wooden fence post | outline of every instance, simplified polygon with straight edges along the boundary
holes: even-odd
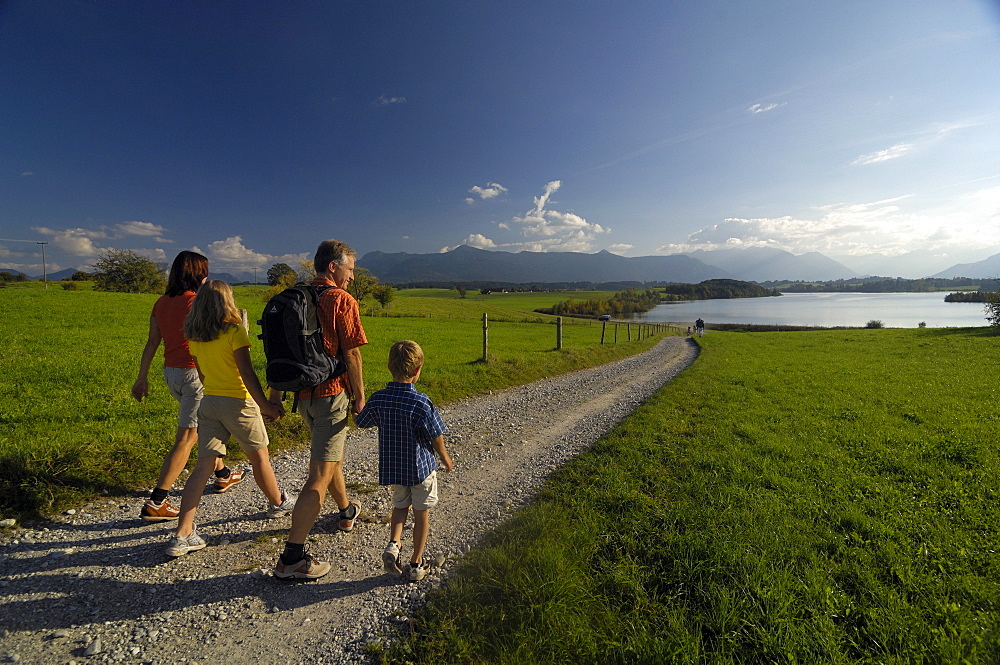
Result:
[[[607,322],[606,321],[602,321],[602,323],[601,345],[605,344],[605,338]]]
[[[483,347],[482,362],[486,363],[488,360],[488,317],[487,313],[483,313]]]
[[[243,327],[249,334],[249,327],[248,312],[245,308],[240,308],[239,310]]]
[[[563,346],[563,320],[561,316],[558,316],[556,322],[556,350],[562,350]]]
[[[619,326],[616,322],[614,325],[614,343],[617,344],[618,342],[618,330]]]

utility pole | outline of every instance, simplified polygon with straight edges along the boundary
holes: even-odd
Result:
[[[257,267],[253,267],[254,277],[254,284],[256,287],[257,283],[257,272],[258,268]]]
[[[47,273],[45,257],[45,251],[44,246],[49,243],[46,241],[36,241],[36,244],[39,244],[41,246],[43,269],[43,280],[44,286],[47,290]]]

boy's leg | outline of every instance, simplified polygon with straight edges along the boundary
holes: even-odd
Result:
[[[207,482],[214,471],[218,456],[213,455],[199,457],[194,470],[186,482],[182,495],[179,519],[176,535],[180,538],[186,538],[194,529],[194,516]]]
[[[423,554],[427,539],[429,528],[429,509],[423,510],[419,510],[413,509],[414,521],[413,546],[413,552],[410,560],[412,565],[419,565],[422,561]]]
[[[390,541],[400,542],[405,523],[409,513],[409,507],[403,508],[394,508],[391,515],[390,530]]]

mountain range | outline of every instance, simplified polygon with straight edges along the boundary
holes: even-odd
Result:
[[[1000,252],[978,262],[956,264],[943,269],[940,256],[928,251],[914,252],[896,257],[880,255],[832,257],[816,252],[799,255],[775,248],[756,248],[697,251],[686,254],[627,258],[603,250],[594,254],[567,252],[517,252],[489,251],[464,245],[447,252],[422,254],[371,252],[359,258],[358,266],[367,269],[382,282],[396,284],[422,282],[574,283],[653,282],[697,283],[708,279],[727,278],[758,282],[771,281],[826,281],[876,275],[912,279],[924,277],[948,278],[959,277],[995,279],[1000,275]],[[253,272],[212,273],[210,277],[233,283],[254,281]],[[70,277],[77,269],[67,269],[49,274],[51,282]]]
[[[755,248],[700,251],[683,254],[627,258],[604,251],[593,254],[565,252],[511,252],[481,250],[464,245],[448,252],[425,254],[371,252],[361,257],[357,265],[371,271],[380,281],[390,283],[488,281],[517,283],[586,282],[671,282],[694,283],[716,278],[730,278],[748,281],[827,281],[875,275],[900,276],[891,270],[861,270],[817,252],[798,255],[775,248]],[[925,272],[913,272],[908,278],[931,276],[985,278],[1000,276],[1000,253],[977,263],[956,265],[935,275]],[[906,258],[907,266],[923,258],[929,269],[933,264],[932,257],[915,255]],[[871,257],[864,257],[866,267],[875,268],[880,264]],[[884,267],[905,265],[882,256]]]

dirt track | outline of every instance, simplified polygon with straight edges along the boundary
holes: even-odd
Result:
[[[315,582],[289,583],[270,576],[290,518],[269,520],[264,517],[265,500],[250,478],[227,494],[204,497],[196,520],[210,547],[174,560],[163,554],[172,525],[144,523],[136,517],[143,498],[104,500],[30,530],[0,533],[0,657],[24,663],[114,662],[127,663],[188,663],[202,660],[231,663],[365,663],[364,646],[398,624],[484,534],[530,498],[551,471],[597,439],[695,359],[698,350],[692,340],[673,336],[639,356],[486,396],[473,398],[440,409],[449,431],[445,438],[457,468],[451,475],[440,473],[440,504],[432,513],[428,555],[439,562],[425,581],[411,585],[383,572],[380,555],[388,532],[383,520],[390,509],[388,489],[378,488],[375,431],[353,431],[348,438],[347,480],[363,507],[363,521],[349,534],[337,532],[334,519],[321,516],[307,549],[334,564],[331,574]],[[273,461],[281,485],[297,490],[305,480],[308,450],[284,453]],[[404,533],[403,556],[409,555],[410,528]]]

